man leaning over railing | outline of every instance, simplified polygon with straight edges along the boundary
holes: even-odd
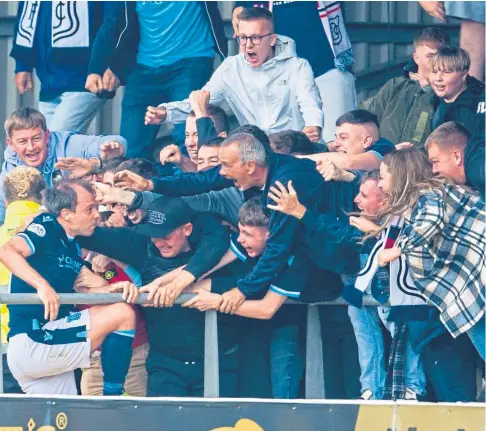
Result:
[[[103,344],[104,395],[121,395],[131,356],[133,338],[135,331],[135,315],[129,304],[121,303],[95,307],[78,313],[69,305],[60,305],[58,293],[74,293],[73,285],[85,263],[81,257],[81,249],[74,236],[91,236],[99,220],[99,215],[94,193],[88,182],[63,180],[50,189],[46,191],[43,203],[48,212],[40,214],[27,226],[26,230],[17,234],[0,249],[0,261],[12,272],[11,293],[28,293],[36,291],[44,305],[9,305],[10,319],[9,346],[7,356],[9,368],[25,393],[30,394],[56,394],[77,395],[73,369],[90,367],[89,354]],[[127,302],[133,301],[138,293],[136,287],[129,283],[121,283],[113,287],[112,291],[123,291]]]
[[[145,222],[137,225],[134,229],[98,227],[93,236],[78,238],[83,247],[130,265],[140,273],[144,285],[139,291],[149,293],[148,298],[154,306],[143,308],[150,349],[146,364],[148,375],[147,396],[202,396],[204,388],[204,315],[195,311],[171,306],[183,290],[217,263],[228,248],[229,238],[227,231],[218,220],[209,214],[195,214],[181,198],[160,197],[152,202],[146,213]],[[236,396],[237,342],[229,325],[221,324],[220,355],[220,396]]]

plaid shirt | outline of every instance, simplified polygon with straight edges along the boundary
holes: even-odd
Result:
[[[406,259],[416,286],[423,296],[439,309],[441,320],[452,336],[456,337],[472,328],[484,314],[485,301],[486,267],[485,205],[478,195],[468,192],[461,187],[446,185],[446,192],[444,196],[439,192],[430,191],[423,194],[411,214],[397,241],[397,245]]]

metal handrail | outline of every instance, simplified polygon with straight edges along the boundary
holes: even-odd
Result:
[[[342,297],[335,300],[331,301],[316,302],[311,304],[299,302],[294,300],[287,300],[285,305],[304,305],[308,307],[307,317],[305,394],[306,398],[319,399],[325,398],[322,344],[319,315],[317,305],[349,305]],[[217,314],[216,310],[205,311],[205,339],[204,362],[204,398],[219,398],[219,362],[218,343]],[[68,294],[59,294],[60,303],[74,305],[99,305],[123,302],[122,294],[117,293],[93,294],[70,293]],[[0,293],[0,304],[9,304],[38,305],[43,304],[36,293]],[[197,294],[183,293],[176,299],[175,304],[179,306],[192,298]],[[363,300],[363,305],[370,306],[380,306],[384,305],[369,297],[365,296]],[[0,360],[0,394],[3,394],[3,364]],[[149,304],[146,294],[141,294],[135,304]]]

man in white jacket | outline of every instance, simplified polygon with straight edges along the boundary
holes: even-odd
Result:
[[[273,18],[270,11],[259,8],[247,8],[239,16],[239,29],[238,42],[244,47],[238,55],[225,59],[202,90],[210,92],[210,104],[220,105],[223,101],[227,102],[241,125],[246,124],[256,125],[267,133],[272,133],[288,130],[303,131],[314,143],[320,139],[324,120],[322,110],[322,104],[311,67],[307,60],[296,57],[295,43],[292,39],[274,34]],[[188,99],[183,101],[162,104],[157,107],[148,107],[145,119],[145,125],[159,124],[167,120],[174,123],[184,122],[191,111],[191,106]]]

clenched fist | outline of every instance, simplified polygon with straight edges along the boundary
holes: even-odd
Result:
[[[306,126],[302,131],[312,142],[316,142],[316,143],[320,140],[321,136],[321,128],[317,126]]]
[[[85,87],[85,88],[91,92],[95,94],[99,94],[100,93],[104,90],[103,79],[100,75],[96,74],[89,74],[86,80]]]
[[[32,73],[30,72],[19,72],[15,74],[15,84],[19,94],[22,94],[33,90],[33,80]]]
[[[197,119],[198,118],[210,116],[208,114],[208,109],[210,97],[210,93],[205,90],[197,90],[190,93],[189,97],[189,101],[191,105],[191,107],[195,114]]]
[[[167,110],[164,108],[159,108],[151,106],[149,106],[148,108],[147,106],[147,111],[145,117],[145,125],[149,125],[160,124],[164,122],[167,117]]]

